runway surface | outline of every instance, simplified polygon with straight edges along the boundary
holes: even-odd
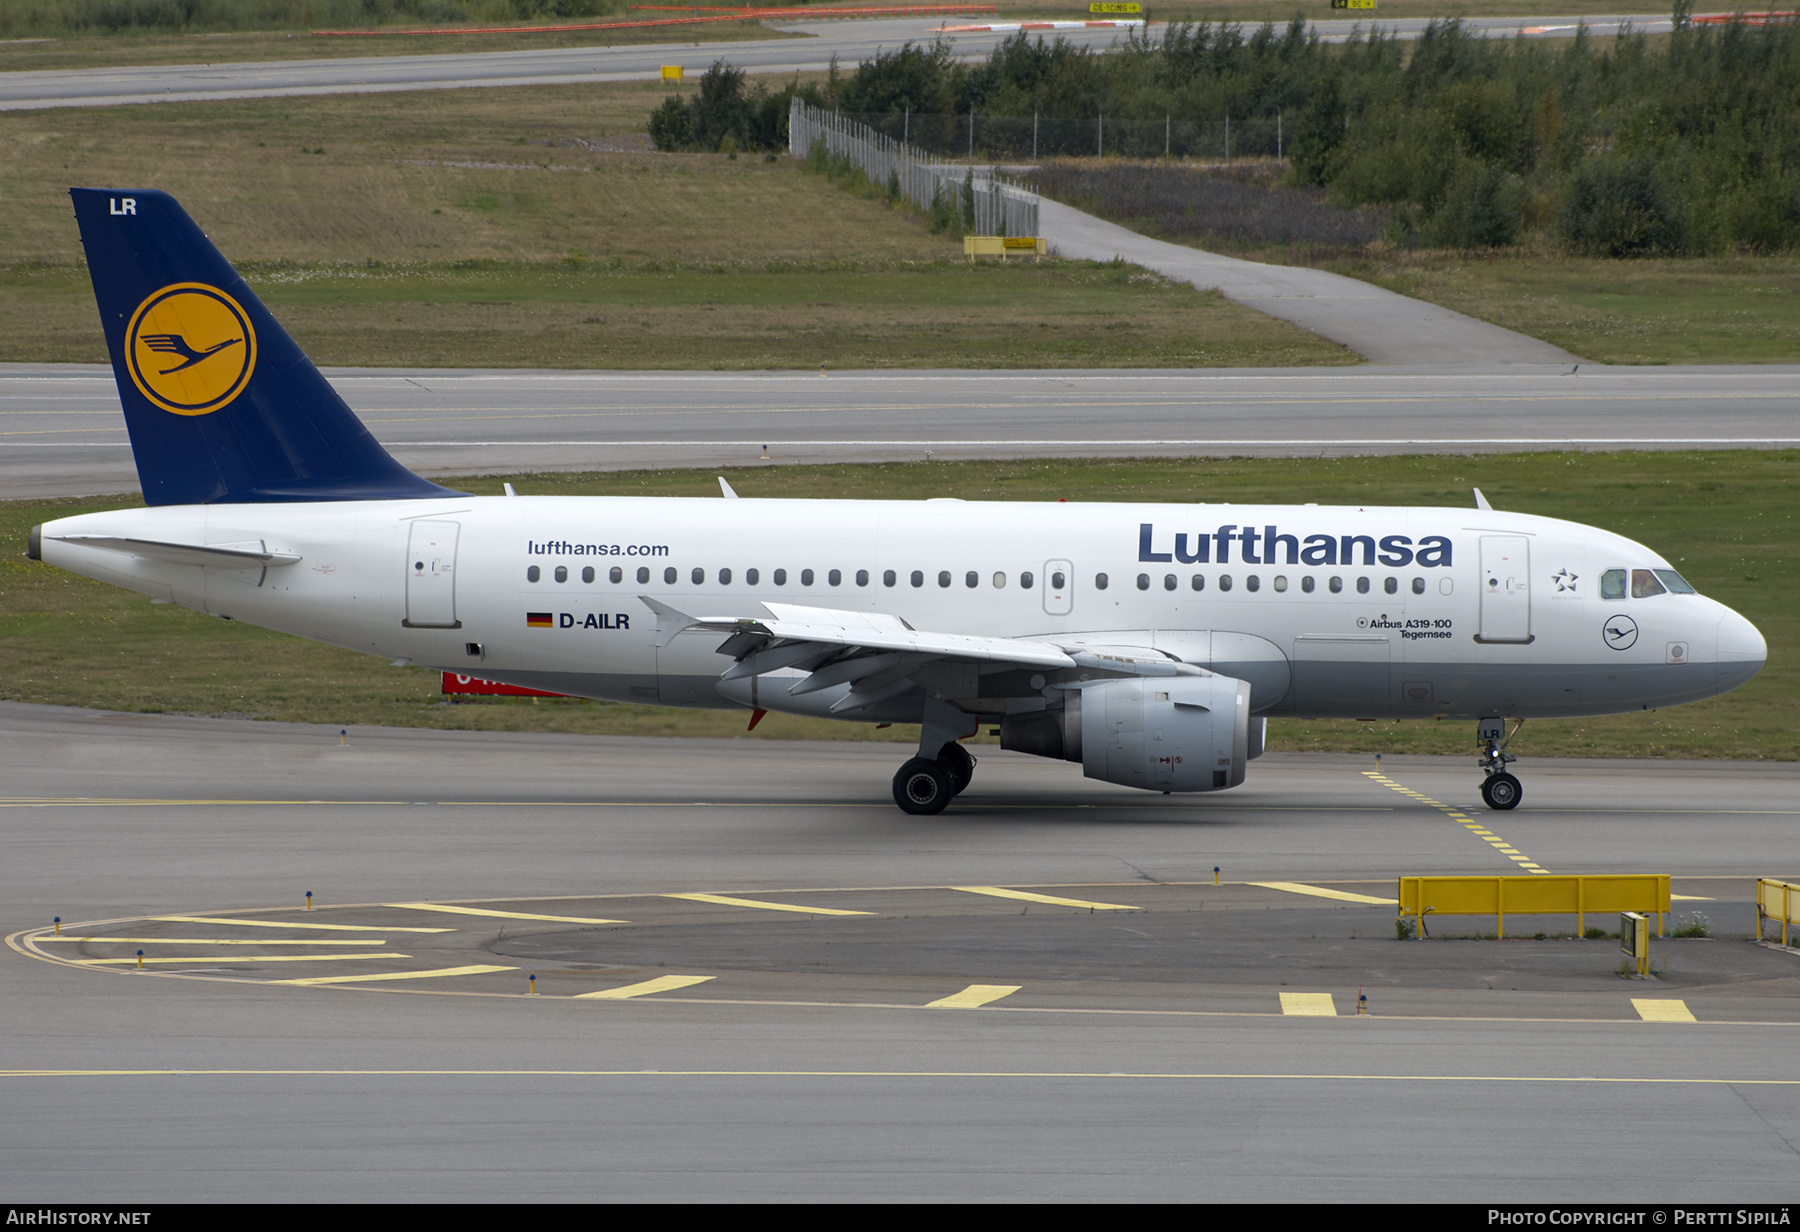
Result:
[[[1550,368],[1050,371],[893,371],[838,373],[505,372],[331,369],[327,375],[378,439],[407,466],[432,475],[631,468],[736,466],[786,463],[1057,456],[1321,455],[1569,449],[1790,447],[1800,442],[1800,384],[1793,366],[1721,368],[1582,368]],[[135,491],[136,477],[110,368],[97,365],[0,365],[0,490],[13,498]]]
[[[1472,758],[1366,758],[1269,754],[1241,790],[1210,798],[1165,798],[1087,783],[1076,768],[983,749],[974,786],[941,817],[906,818],[886,796],[902,747],[443,733],[311,726],[0,705],[0,895],[11,948],[0,953],[0,1177],[10,1201],[693,1199],[1783,1201],[1790,1193],[1800,1094],[1792,1063],[1800,956],[1751,943],[1750,878],[1791,872],[1799,766],[1523,761],[1526,805],[1509,815],[1479,809]],[[1661,980],[1622,981],[1615,941],[1395,941],[1390,898],[1399,873],[1510,873],[1512,862],[1454,815],[1464,813],[1552,872],[1668,871],[1684,912],[1704,912],[1717,938],[1656,943]]]
[[[907,41],[930,42],[943,25],[967,24],[948,19],[914,18],[871,21],[823,21],[784,23],[777,28],[807,35],[801,39],[590,47],[455,55],[453,39],[434,40],[447,54],[0,73],[0,110],[476,87],[494,87],[658,78],[662,64],[679,63],[698,71],[721,57],[750,73],[825,72],[834,57],[851,65]],[[1581,21],[1596,35],[1613,34],[1623,25],[1653,33],[1670,28],[1665,14],[1627,17],[1475,19],[1467,24],[1499,36],[1570,37]],[[1008,34],[965,32],[948,35],[959,58],[983,57]],[[1113,28],[1063,34],[1075,46],[1106,47],[1121,35]],[[1355,28],[1368,29],[1369,22],[1335,21],[1312,23],[1327,41],[1343,41]],[[1423,20],[1380,21],[1379,26],[1404,38],[1415,36],[1428,24]]]

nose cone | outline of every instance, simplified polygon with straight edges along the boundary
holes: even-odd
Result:
[[[1717,689],[1722,692],[1738,687],[1755,676],[1765,664],[1767,655],[1766,640],[1752,623],[1734,611],[1726,610],[1717,627]]]

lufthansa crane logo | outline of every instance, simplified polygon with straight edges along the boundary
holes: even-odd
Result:
[[[199,283],[179,283],[162,288],[145,299],[130,319],[124,343],[126,364],[136,388],[155,405],[174,414],[192,416],[206,415],[228,404],[244,389],[256,367],[256,337],[245,310],[230,296],[215,287]]]

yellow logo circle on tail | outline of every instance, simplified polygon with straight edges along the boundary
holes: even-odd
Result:
[[[124,343],[126,363],[138,391],[160,408],[179,415],[201,416],[226,406],[243,390],[255,369],[257,340],[246,313],[233,298],[209,284],[179,283],[162,288],[145,299],[130,319]]]

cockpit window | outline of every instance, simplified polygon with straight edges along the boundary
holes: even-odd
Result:
[[[1609,569],[1603,573],[1600,585],[1601,598],[1607,600],[1619,600],[1626,597],[1627,571],[1623,569]]]
[[[1666,593],[1666,589],[1650,569],[1633,569],[1631,573],[1631,594],[1634,599],[1646,598]]]
[[[1661,581],[1670,593],[1681,594],[1693,594],[1698,592],[1673,569],[1655,569],[1654,573]]]

